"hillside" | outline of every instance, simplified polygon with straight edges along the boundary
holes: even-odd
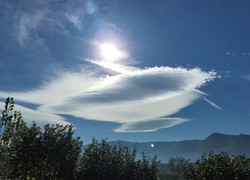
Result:
[[[250,156],[250,135],[240,134],[242,135],[227,135],[218,133],[214,133],[203,140],[187,140],[183,141],[163,142],[148,142],[140,143],[136,142],[118,141],[108,142],[112,145],[116,144],[117,145],[121,144],[122,145],[127,145],[131,149],[134,147],[136,147],[138,151],[138,157],[140,157],[141,152],[144,152],[151,157],[157,155],[158,159],[163,163],[167,162],[168,158],[172,156],[182,156],[193,161],[200,157],[203,153],[207,153],[211,151],[217,153],[223,151],[227,152],[231,155],[246,154],[244,155]],[[154,147],[151,147],[151,144],[154,144]]]

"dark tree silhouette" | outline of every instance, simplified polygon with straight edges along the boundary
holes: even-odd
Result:
[[[118,146],[110,146],[105,139],[98,142],[95,138],[88,147],[84,149],[83,153],[81,156],[82,142],[79,137],[74,137],[73,125],[68,125],[64,126],[60,125],[45,125],[42,129],[34,121],[29,127],[22,119],[21,113],[13,110],[14,106],[14,98],[6,98],[5,109],[1,111],[0,132],[0,179],[37,179],[41,180],[50,179],[82,179],[86,180],[105,179],[123,179],[153,180],[158,179],[158,173],[156,157],[151,160],[143,154],[141,160],[136,160],[136,148],[131,151],[126,147]]]

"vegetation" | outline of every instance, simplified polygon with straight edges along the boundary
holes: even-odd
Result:
[[[204,179],[215,180],[250,180],[250,158],[240,155],[231,157],[227,153],[223,152],[218,154],[209,153],[207,157],[204,153],[195,163],[191,163],[182,157],[171,157],[166,165],[159,164],[155,156],[152,160],[143,153],[141,159],[137,160],[135,147],[132,151],[126,146],[112,146],[107,143],[106,139],[103,139],[99,142],[93,138],[92,143],[82,150],[82,142],[79,137],[74,137],[73,127],[70,125],[63,126],[59,125],[46,125],[42,128],[33,122],[29,127],[23,120],[20,112],[13,110],[14,106],[14,102],[13,98],[7,98],[4,109],[1,113],[0,128],[0,179],[54,179],[99,180],[111,179],[122,180],[154,180],[158,179],[175,180],[179,179],[196,180]]]
[[[178,180],[183,179],[183,175],[184,173],[191,164],[189,161],[180,156],[175,156],[177,157],[170,157],[167,164],[164,166],[163,164],[159,166],[159,169],[160,179],[165,180]]]
[[[6,98],[5,109],[1,111],[0,132],[0,179],[73,179],[92,179],[90,180],[101,179],[128,179],[151,180],[158,179],[158,171],[156,157],[151,160],[143,154],[141,160],[136,160],[136,152],[135,148],[132,152],[126,147],[118,146],[110,146],[104,138],[100,143],[95,139],[93,139],[91,144],[81,153],[82,147],[82,142],[79,137],[74,137],[73,127],[70,125],[63,126],[59,125],[46,125],[42,128],[33,122],[30,128],[23,120],[20,112],[13,111],[14,105],[14,98]]]
[[[202,155],[200,159],[196,161],[193,165],[189,166],[185,173],[184,174],[184,179],[193,180],[205,179],[216,180],[249,180],[250,178],[250,158],[240,155],[235,156],[231,159],[229,155],[227,153],[223,152],[220,153],[216,155],[211,152],[210,154],[209,152],[208,158],[206,155]]]
[[[80,167],[79,176],[84,179],[89,179],[93,180],[100,179],[115,179],[119,180],[121,179],[128,180],[126,179],[133,180],[137,179],[142,180],[151,180],[158,179],[158,170],[157,165],[158,163],[155,158],[151,160],[143,154],[141,160],[136,161],[136,148],[131,153],[128,147],[116,146],[111,146],[103,139],[100,143],[95,139],[93,139],[91,144],[86,148],[83,155],[81,159],[81,163]]]
[[[226,152],[222,152],[218,154],[215,154],[211,152],[207,155],[203,154],[195,163],[191,163],[187,160],[182,157],[171,157],[168,162],[168,164],[164,166],[162,164],[159,168],[160,179],[165,180],[208,180],[206,179],[213,180],[250,180],[250,158],[242,155],[232,156],[230,157]]]

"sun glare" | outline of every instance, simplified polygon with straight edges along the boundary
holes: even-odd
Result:
[[[120,59],[123,58],[123,54],[114,44],[104,43],[100,45],[101,55],[104,59],[104,60],[111,61],[115,61]]]

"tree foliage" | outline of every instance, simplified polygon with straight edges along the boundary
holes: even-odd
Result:
[[[220,180],[228,179],[226,180],[236,180],[234,179],[243,180],[249,180],[250,178],[250,159],[245,156],[239,155],[235,156],[234,155],[232,159],[227,153],[223,152],[222,152],[218,154],[213,154],[211,151],[207,157],[204,153],[204,155],[202,155],[200,159],[196,161],[193,165],[189,166],[187,170],[184,175],[185,180],[186,179],[195,180],[203,179]]]
[[[82,145],[80,138],[73,138],[73,127],[70,125],[63,126],[59,125],[45,125],[42,129],[33,122],[29,128],[23,120],[20,112],[13,111],[14,103],[13,98],[7,98],[5,108],[1,113],[1,122],[0,127],[1,131],[0,138],[0,162],[1,170],[0,177],[16,179],[26,179],[30,177],[38,179],[72,179],[75,175],[76,163],[78,160]]]
[[[157,164],[156,157],[151,160],[142,153],[142,160],[136,160],[136,148],[130,151],[127,146],[121,147],[123,146],[115,146],[117,145],[110,146],[104,138],[99,142],[93,138],[92,143],[85,149],[81,160],[81,164],[79,172],[79,179],[100,180],[105,179],[128,180],[126,179],[135,180],[153,180],[158,179],[158,173]]]
[[[174,157],[170,157],[167,164],[162,164],[159,166],[160,178],[163,180],[178,180],[183,179],[183,175],[185,171],[186,171],[190,164],[189,160],[184,158],[185,157],[180,156],[176,156]]]
[[[131,151],[127,147],[117,146],[110,146],[104,138],[99,142],[94,138],[92,142],[82,153],[82,142],[79,137],[74,137],[73,125],[68,125],[64,126],[60,125],[46,125],[42,128],[33,122],[29,127],[22,118],[21,113],[13,110],[14,106],[14,98],[6,98],[5,109],[1,111],[0,132],[0,179],[37,179],[41,180],[50,179],[80,179],[90,180],[101,179],[126,179],[151,180],[158,179],[158,173],[156,157],[151,159],[142,154],[142,160],[136,160],[136,148]]]
[[[43,127],[39,126],[34,122],[29,126],[25,123],[20,112],[14,110],[14,98],[7,98],[4,108],[1,112],[0,129],[0,179],[35,179],[39,180],[52,179],[100,180],[110,179],[123,180],[154,180],[159,179],[158,162],[155,156],[152,160],[143,153],[139,161],[136,157],[136,149],[130,150],[127,146],[111,146],[104,138],[100,142],[93,138],[92,143],[82,150],[82,142],[79,137],[74,137],[73,125],[50,125],[48,124]],[[209,153],[207,157],[204,153],[195,163],[191,164],[182,157],[170,157],[166,170],[166,175],[160,177],[163,179],[177,179],[198,180],[203,179],[220,180],[224,179],[231,180],[250,180],[250,158],[241,155],[230,157],[227,153],[223,152],[218,154]]]
[[[174,157],[170,157],[168,161],[167,171],[168,173],[168,179],[173,180],[177,180],[182,179],[183,174],[186,170],[188,167],[190,163],[188,162],[190,161],[182,157],[178,156]]]

